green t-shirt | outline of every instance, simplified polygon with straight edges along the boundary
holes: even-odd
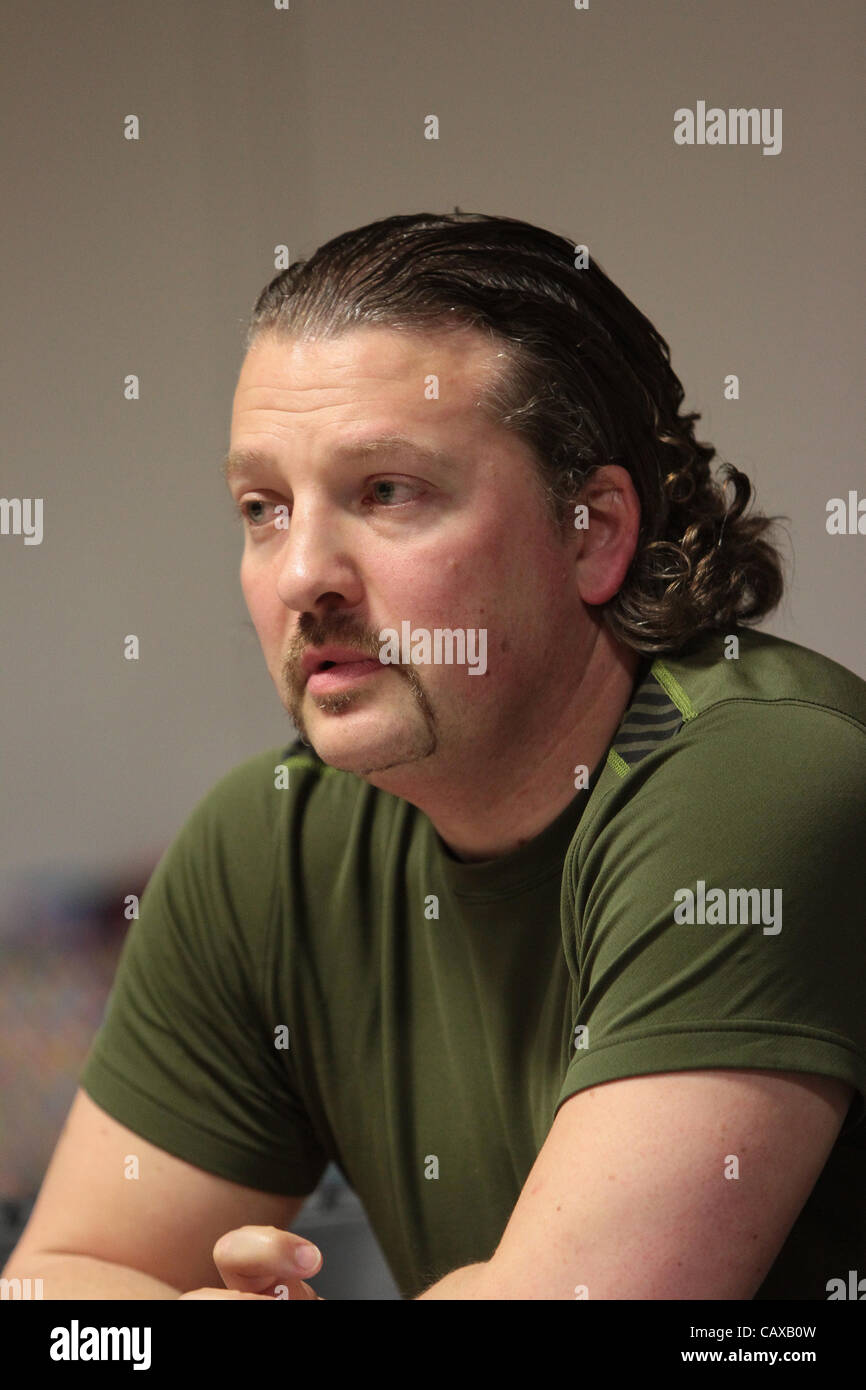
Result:
[[[80,1080],[97,1105],[154,1144],[207,1171],[258,1189],[297,1196],[312,1191],[330,1160],[342,1170],[364,1207],[403,1297],[411,1298],[454,1268],[491,1257],[561,1102],[578,1091],[617,1078],[698,1068],[772,1069],[837,1077],[857,1090],[843,1130],[806,1205],[756,1297],[826,1299],[826,1282],[866,1268],[866,1015],[863,872],[866,843],[866,682],[817,652],[743,628],[738,659],[726,659],[724,637],[705,638],[677,657],[641,662],[630,705],[589,783],[539,836],[513,853],[482,863],[460,863],[417,808],[321,761],[300,742],[252,758],[225,776],[200,802],[154,872],[127,938],[105,1017]]]

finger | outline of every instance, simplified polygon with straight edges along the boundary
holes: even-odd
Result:
[[[271,1226],[245,1226],[227,1233],[216,1242],[213,1253],[214,1261],[227,1288],[256,1293],[271,1292],[275,1284],[289,1285],[289,1296],[296,1296],[291,1289],[292,1282],[307,1279],[318,1273],[322,1265],[322,1255],[314,1246],[315,1260],[312,1266],[305,1265],[298,1257],[302,1249],[309,1246],[309,1242],[294,1233]]]

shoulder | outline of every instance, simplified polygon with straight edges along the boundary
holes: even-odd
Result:
[[[613,740],[579,828],[581,839],[602,812],[621,812],[633,799],[675,788],[686,794],[689,787],[716,786],[735,775],[744,779],[744,787],[770,789],[841,780],[860,786],[866,757],[866,681],[818,652],[766,634],[740,628],[733,636],[711,635],[685,654],[655,658],[636,689]]]
[[[289,743],[270,748],[252,756],[223,774],[192,810],[189,820],[200,827],[230,825],[233,833],[259,834],[285,821],[288,815],[349,807],[363,794],[376,792],[359,778],[325,764],[310,746],[296,738]]]
[[[165,856],[164,871],[178,877],[218,884],[224,893],[240,901],[267,891],[264,885],[283,881],[316,889],[329,883],[346,855],[372,856],[386,840],[400,801],[366,783],[362,778],[325,764],[310,746],[298,740],[260,752],[226,772],[197,803]]]
[[[741,869],[764,858],[767,871],[783,860],[804,878],[824,864],[850,852],[848,879],[859,856],[856,846],[866,832],[866,681],[820,654],[770,636],[740,629],[739,656],[726,659],[724,636],[706,640],[690,655],[656,658],[635,692],[618,729],[566,855],[563,888],[573,894],[583,876],[585,888],[605,866],[643,863],[646,872],[658,873],[681,858],[714,861],[720,871],[742,856]]]
[[[866,734],[866,682],[850,670],[813,649],[768,634],[742,628],[731,634],[714,634],[701,640],[689,651],[676,656],[661,656],[652,664],[652,674],[682,713],[686,723],[724,704],[734,706],[741,720],[747,720],[753,705],[777,705],[780,719],[785,719],[785,707],[797,705],[849,720]]]
[[[230,949],[232,960],[258,957],[276,924],[301,923],[309,903],[322,901],[348,855],[364,857],[374,852],[372,837],[387,811],[379,806],[380,793],[359,778],[325,765],[310,747],[295,739],[251,756],[223,774],[197,802],[162,855],[149,880],[141,902],[141,917],[129,955],[143,951],[169,958],[170,950],[181,953],[192,942],[199,961]]]
[[[565,859],[561,900],[564,950],[579,997],[593,1011],[595,1068],[604,1048],[604,1067],[661,1070],[692,1066],[786,1066],[842,1079],[866,1095],[866,1039],[862,1003],[862,848],[866,840],[866,687],[858,677],[807,649],[748,633],[737,660],[724,661],[721,642],[691,657],[653,662],[653,680],[643,680],[619,729]],[[611,1080],[617,1071],[598,1069],[595,1081]]]

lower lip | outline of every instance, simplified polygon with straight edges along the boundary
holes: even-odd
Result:
[[[383,664],[377,658],[355,662],[341,663],[325,670],[312,673],[307,680],[307,690],[314,694],[334,691],[357,682],[383,670]]]

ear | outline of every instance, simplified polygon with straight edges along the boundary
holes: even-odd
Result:
[[[640,525],[640,503],[630,476],[621,465],[605,465],[593,472],[576,499],[575,506],[587,509],[575,512],[578,541],[575,565],[576,577],[581,598],[587,605],[599,605],[610,599],[622,586],[636,549]]]

